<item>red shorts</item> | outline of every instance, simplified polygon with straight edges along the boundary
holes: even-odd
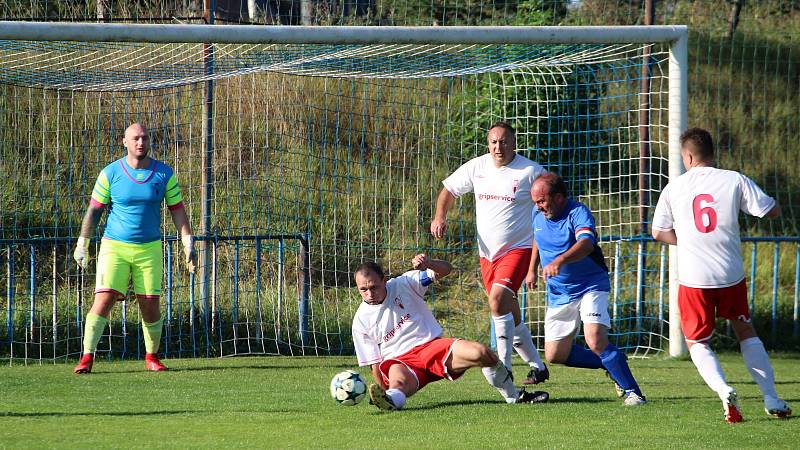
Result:
[[[446,338],[436,338],[426,343],[416,346],[407,352],[395,358],[382,361],[379,366],[384,383],[388,385],[388,375],[390,367],[396,364],[402,364],[412,371],[418,382],[418,389],[422,388],[429,383],[443,379],[455,380],[464,374],[448,374],[445,364],[452,351],[452,345],[460,339]]]
[[[483,281],[487,294],[490,293],[491,289],[494,284],[500,285],[508,289],[514,294],[516,294],[525,278],[528,271],[532,252],[530,248],[518,248],[510,251],[496,260],[491,262],[484,258],[480,258],[480,264]]]
[[[750,314],[747,299],[746,281],[742,280],[738,284],[723,288],[693,288],[680,285],[678,296],[679,309],[681,314],[681,324],[686,340],[692,342],[702,342],[710,339],[716,326],[716,317],[750,322]]]

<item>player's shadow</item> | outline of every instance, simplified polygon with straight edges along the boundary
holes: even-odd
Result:
[[[484,406],[488,404],[506,404],[501,401],[471,400],[466,401],[454,400],[434,403],[432,404],[416,406],[405,408],[408,410],[432,410],[459,406],[478,405]],[[525,406],[534,408],[544,406],[550,403],[586,403],[597,404],[602,403],[615,402],[615,399],[604,399],[588,397],[551,398],[546,403],[540,404],[531,404]]]
[[[555,397],[555,398],[551,396],[547,403],[566,404],[572,403],[585,404],[591,404],[614,403],[619,402],[619,399],[615,398],[581,397]]]
[[[175,415],[191,413],[197,413],[203,411],[191,410],[166,410],[164,411],[121,412],[6,412],[0,411],[0,417],[66,417],[89,416],[94,416],[125,417],[142,416]]]
[[[211,371],[230,370],[287,370],[309,370],[315,366],[304,365],[278,364],[280,365],[268,364],[260,365],[254,363],[253,365],[229,366],[193,365],[189,367],[170,367],[167,373],[174,372]],[[144,373],[148,372],[143,369],[133,369],[129,370],[121,370],[92,372],[92,376],[121,374]],[[328,364],[316,367],[319,369],[352,369],[352,364],[341,363],[343,364]]]
[[[434,410],[438,409],[454,407],[458,406],[479,405],[486,405],[493,402],[488,402],[484,400],[473,400],[459,401],[453,400],[455,401],[448,401],[425,405],[416,406],[405,408],[407,410]]]

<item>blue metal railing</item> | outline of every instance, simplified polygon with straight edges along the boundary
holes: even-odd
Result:
[[[310,288],[310,247],[307,233],[208,237],[215,262],[221,246],[227,245],[225,256],[227,282],[231,290],[222,292],[216,282],[206,298],[197,295],[197,278],[175,272],[177,260],[173,247],[177,238],[165,237],[165,330],[162,350],[173,356],[197,356],[214,354],[213,349],[225,345],[220,329],[233,330],[234,336],[228,340],[237,341],[236,324],[242,319],[253,333],[243,339],[255,344],[251,353],[264,353],[268,340],[278,341],[291,332],[297,337],[301,348],[311,345]],[[67,356],[73,356],[78,352],[83,329],[83,318],[93,279],[75,270],[69,254],[75,239],[0,239],[0,258],[5,257],[5,311],[0,303],[0,317],[6,318],[5,336],[0,335],[0,357],[31,344],[71,341]],[[669,307],[667,299],[668,265],[666,246],[643,245],[650,238],[634,238],[621,240],[602,239],[611,262],[612,291],[609,307],[615,326],[626,331],[615,338],[624,339],[628,348],[646,345],[657,349],[660,344],[652,342],[652,336],[663,336]],[[769,330],[773,340],[782,333],[798,338],[800,334],[800,238],[744,238],[742,251],[749,260],[749,304],[761,326]],[[287,295],[289,288],[281,276],[274,280],[268,270],[283,272],[286,268],[287,240],[298,243],[292,249],[297,252],[296,318],[288,316]],[[114,325],[117,335],[130,336],[130,343],[125,338],[118,349],[123,356],[142,356],[140,330],[124,321]],[[523,289],[521,297],[524,319],[531,320],[530,311],[543,305],[533,305]],[[48,293],[41,292],[52,284],[52,312],[45,312],[40,309]],[[648,267],[643,267],[640,255],[649,249]],[[791,269],[791,258],[785,258],[793,247],[795,268]],[[268,326],[275,326],[275,333],[265,336]],[[222,269],[214,262],[213,277]],[[122,304],[122,313],[127,320],[127,306]],[[773,255],[763,254],[764,248],[770,247]],[[64,303],[64,293],[74,299]],[[266,241],[276,241],[275,245],[265,246]],[[287,329],[289,323],[297,323],[292,330]],[[47,273],[50,262],[53,266],[52,274]],[[247,297],[242,297],[244,288],[248,291]],[[220,313],[224,301],[225,315]],[[241,259],[254,257],[254,262]],[[265,253],[271,262],[264,262]]]
[[[605,245],[612,245],[613,249],[606,248],[606,255],[613,262],[610,274],[612,290],[609,301],[609,310],[615,327],[625,321],[622,334],[629,337],[623,347],[631,348],[647,345],[642,339],[648,339],[653,334],[666,338],[665,331],[669,306],[668,297],[668,246],[656,243],[659,249],[656,253],[648,253],[648,242],[651,249],[654,242],[648,235],[624,238],[606,236],[600,240]],[[762,318],[768,311],[770,336],[774,342],[779,332],[779,323],[783,320],[790,320],[780,311],[785,308],[787,292],[793,292],[791,337],[797,339],[800,335],[800,237],[777,237],[773,238],[753,237],[742,239],[743,253],[750,256],[748,279],[749,284],[748,299],[753,319]],[[785,280],[792,269],[782,267],[780,254],[793,244],[795,248],[795,265],[793,285],[781,286],[781,273]],[[759,261],[759,247],[771,245],[773,251],[770,268],[769,293],[758,289],[765,284],[763,270],[766,261]],[[524,286],[521,291],[520,301],[524,320],[526,320],[526,310],[532,307]],[[645,255],[657,256],[657,269],[647,268]],[[656,320],[659,325],[657,330],[643,323],[649,318]],[[495,344],[494,324],[490,322],[490,341]],[[538,303],[544,304],[544,291],[536,294],[542,297]],[[760,266],[763,273],[757,272]]]
[[[88,305],[85,298],[94,281],[77,270],[71,260],[71,250],[76,238],[28,238],[24,239],[0,239],[0,249],[5,249],[6,263],[6,327],[4,339],[0,340],[0,356],[6,353],[15,358],[14,345],[27,349],[29,345],[55,345],[59,342],[71,342],[64,353],[53,357],[66,357],[77,353],[82,339],[84,307]],[[234,249],[230,318],[233,326],[239,319],[240,284],[255,281],[256,288],[253,292],[256,300],[258,337],[263,350],[262,318],[261,291],[264,266],[262,260],[264,241],[277,241],[278,289],[278,302],[285,305],[286,290],[282,276],[286,255],[286,241],[296,240],[301,264],[298,276],[297,330],[301,347],[309,344],[310,323],[309,302],[310,292],[309,235],[305,233],[199,237],[197,239],[212,242],[212,278],[215,282],[218,274],[217,257],[220,245],[229,242]],[[222,347],[221,319],[218,286],[216,282],[207,299],[195,295],[196,278],[193,273],[188,275],[188,285],[176,286],[174,243],[179,240],[173,236],[165,236],[165,271],[164,314],[165,324],[161,350],[169,355],[211,356],[213,347]],[[122,322],[111,327],[121,327],[122,342],[119,355],[123,358],[130,356],[141,357],[141,325],[137,326],[134,337],[128,329],[128,304],[123,301],[121,308]],[[45,337],[41,335],[45,317],[40,317],[42,299],[41,286],[52,282],[52,335]],[[246,280],[240,277],[240,248],[245,242],[253,246],[256,256],[253,269]],[[75,289],[74,313],[63,309],[64,303],[59,304],[59,294],[65,290]],[[27,300],[21,303],[17,291],[19,276],[29,277]],[[25,268],[18,264],[16,255],[29,253],[29,262]],[[40,273],[49,262],[53,265],[52,278]],[[183,288],[186,293],[183,301],[176,301],[176,291]],[[189,321],[187,326],[174,326],[176,319]],[[23,318],[17,314],[18,306],[27,309]],[[50,257],[52,261],[41,263],[43,257]],[[130,348],[127,336],[133,338]],[[54,249],[51,254],[45,247]],[[19,323],[20,318],[28,323]],[[23,330],[26,337],[20,337]]]

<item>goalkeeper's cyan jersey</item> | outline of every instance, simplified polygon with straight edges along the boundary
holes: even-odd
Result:
[[[152,158],[150,166],[145,169],[134,169],[128,165],[124,157],[105,167],[98,176],[90,199],[94,205],[111,205],[104,234],[104,238],[130,243],[146,243],[161,239],[161,204],[164,200],[171,210],[183,207],[181,192],[174,172],[169,166]]]

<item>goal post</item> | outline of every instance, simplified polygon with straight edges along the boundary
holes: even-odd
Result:
[[[485,128],[495,120],[508,120],[518,131],[518,151],[565,177],[574,196],[595,210],[605,255],[611,262],[613,337],[621,348],[641,355],[668,350],[673,357],[686,352],[677,315],[674,249],[669,249],[669,283],[656,281],[666,269],[641,231],[641,206],[638,157],[641,65],[650,65],[649,137],[651,148],[647,188],[654,192],[682,172],[679,137],[687,125],[687,26],[553,27],[341,27],[0,22],[0,86],[7,94],[0,102],[0,119],[9,124],[1,137],[4,170],[21,174],[16,186],[5,187],[15,212],[0,225],[1,256],[9,274],[0,313],[7,323],[0,330],[0,357],[54,359],[74,356],[80,352],[80,323],[90,304],[93,277],[77,272],[68,258],[94,178],[103,166],[119,156],[118,135],[130,121],[147,122],[152,135],[153,155],[175,167],[193,224],[209,218],[200,240],[209,246],[198,281],[184,274],[178,258],[165,258],[165,346],[172,356],[252,354],[335,354],[353,350],[348,326],[358,302],[349,272],[360,260],[377,259],[392,273],[403,272],[412,253],[423,250],[455,261],[459,273],[444,280],[430,295],[434,312],[450,334],[486,341],[489,313],[479,281],[472,200],[464,197],[450,215],[451,231],[445,241],[433,241],[427,230],[441,180],[463,162],[485,152]],[[142,350],[135,324],[125,306],[113,320],[99,351],[124,358]],[[522,292],[524,315],[536,339],[542,339],[543,292]],[[174,229],[164,216],[165,257],[174,254]],[[659,300],[668,289],[668,308]]]
[[[686,171],[682,161],[680,139],[681,133],[687,129],[688,117],[688,35],[686,31],[671,42],[670,51],[669,76],[670,83],[669,106],[669,180],[673,180]],[[678,271],[677,250],[676,246],[669,246],[669,353],[672,358],[687,354],[688,350],[680,324],[680,313],[678,305],[678,284],[677,275]]]

